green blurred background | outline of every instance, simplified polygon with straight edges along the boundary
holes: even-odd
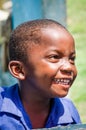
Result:
[[[75,39],[76,47],[76,51],[77,55],[76,59],[76,63],[78,71],[78,75],[71,89],[70,96],[78,109],[79,112],[83,123],[86,123],[86,82],[85,84],[86,80],[86,58],[85,60],[86,56],[86,0],[67,0],[67,23],[69,31],[72,33]]]

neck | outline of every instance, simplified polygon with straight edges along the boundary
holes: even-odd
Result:
[[[48,108],[50,105],[50,98],[45,97],[44,95],[42,96],[43,95],[39,93],[41,92],[30,90],[32,89],[29,89],[31,87],[27,87],[25,86],[26,87],[22,86],[20,88],[20,96],[23,104],[26,109],[30,110],[31,108],[32,111],[36,111],[35,110],[39,112],[43,110],[49,109]],[[28,88],[28,91],[27,89]]]
[[[42,97],[36,93],[31,93],[31,90],[30,92],[28,91],[23,90],[25,89],[21,89],[20,92],[21,99],[26,112],[28,113],[26,114],[28,114],[32,124],[32,126],[34,129],[38,128],[42,128],[44,127],[49,114],[50,108],[50,99]]]

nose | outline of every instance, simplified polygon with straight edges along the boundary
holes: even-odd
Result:
[[[62,65],[60,69],[61,73],[62,73],[69,76],[73,76],[73,67],[70,63],[69,61],[65,61]]]
[[[67,76],[72,76],[73,75],[73,71],[68,69],[63,69],[60,71],[64,74],[69,75]]]

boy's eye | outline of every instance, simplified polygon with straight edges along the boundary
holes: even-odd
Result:
[[[70,60],[69,58],[71,64],[75,64],[75,56],[71,57],[70,56]]]
[[[47,59],[51,62],[55,63],[56,61],[57,63],[60,58],[58,55],[54,54],[52,55],[47,56]]]

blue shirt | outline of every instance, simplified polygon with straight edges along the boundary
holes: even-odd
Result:
[[[0,86],[0,130],[27,130],[32,129],[32,126],[29,117],[26,112],[21,102],[19,95],[18,88],[18,84],[17,84],[13,86],[8,88],[1,88]],[[48,128],[63,125],[74,124],[81,123],[79,115],[75,107],[71,101],[69,99],[65,98],[55,98],[51,99],[52,106],[51,104],[51,110],[47,121],[45,125],[45,128]]]

